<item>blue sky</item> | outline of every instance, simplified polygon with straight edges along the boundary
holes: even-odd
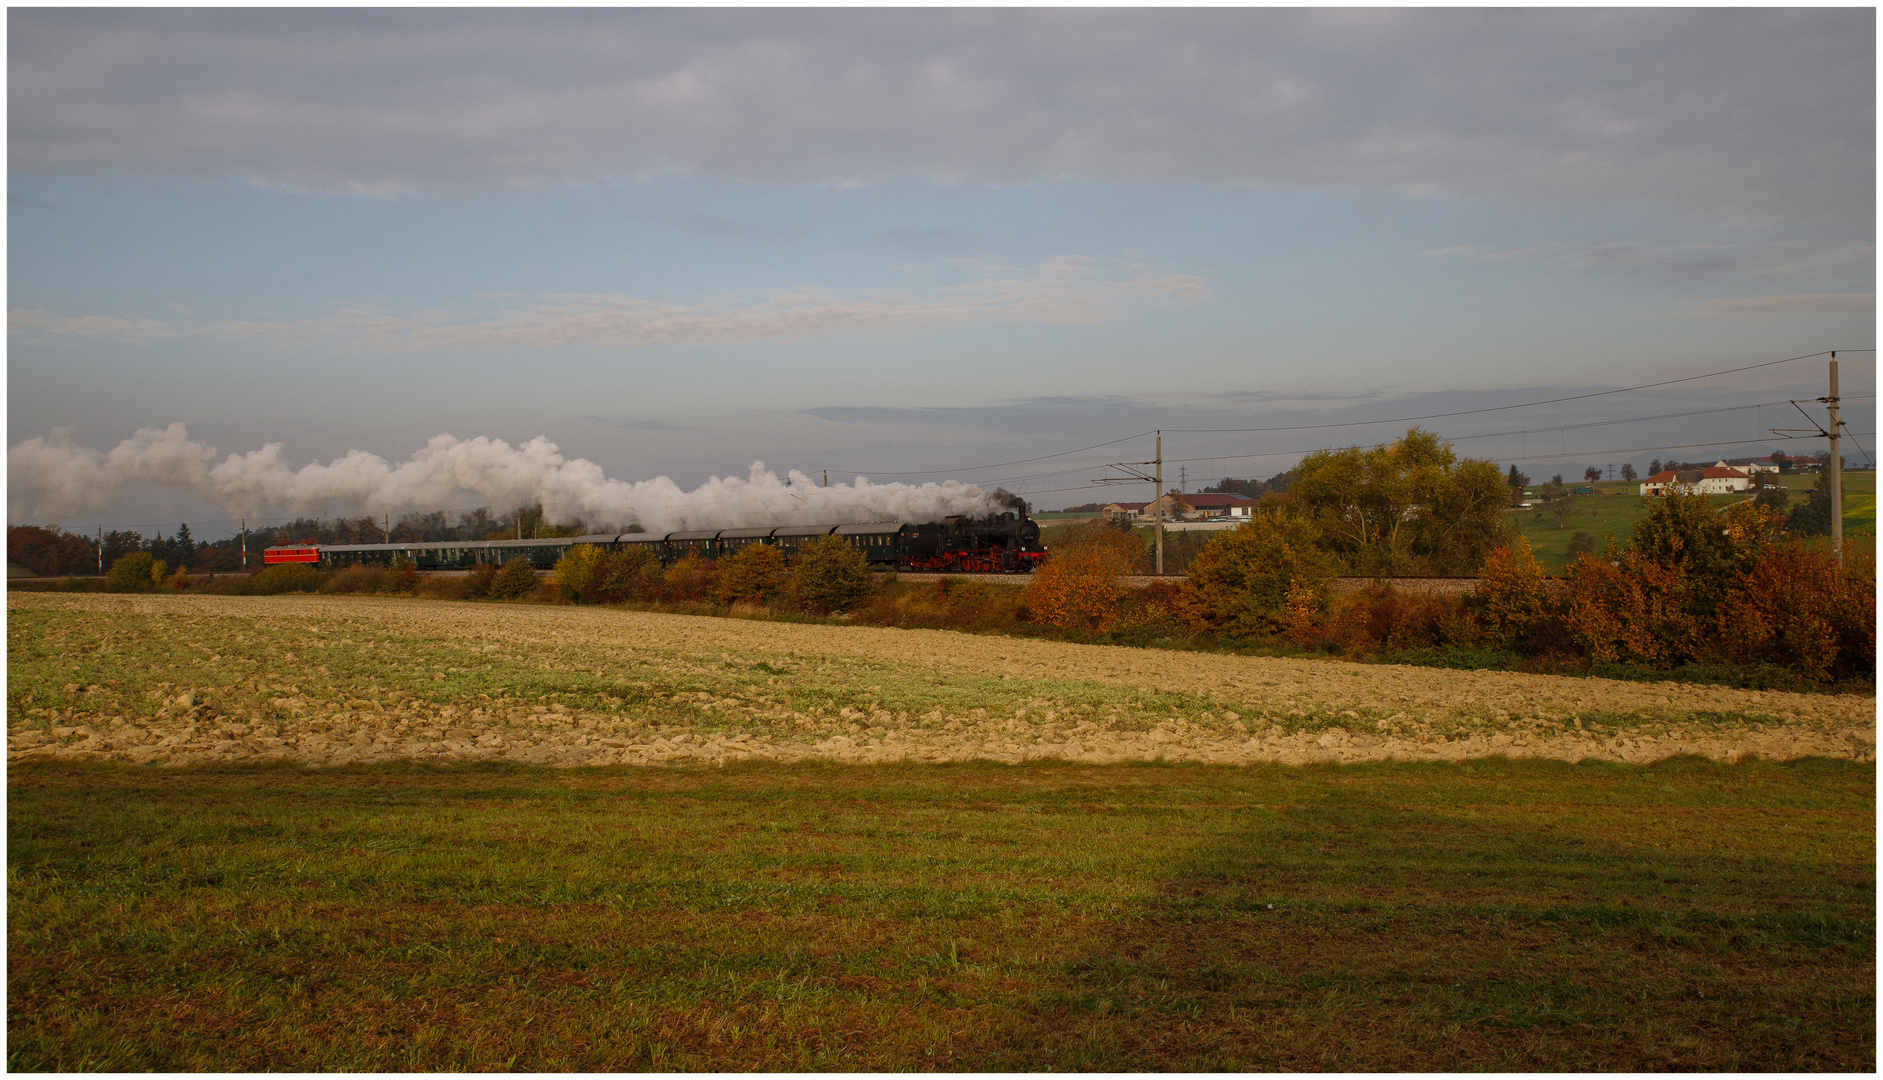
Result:
[[[1874,341],[1874,14],[1867,10],[1800,12],[195,12],[10,12],[9,517],[220,534],[231,516],[394,509],[390,490],[287,482],[301,466],[365,452],[396,466],[442,433],[520,445],[540,436],[620,482],[668,476],[683,490],[764,462],[842,479],[1002,482],[1048,508],[1079,501],[1107,461],[1150,457],[1148,439],[1010,468],[970,468],[1068,451],[1150,430],[1292,426],[1426,415],[1679,378]],[[1822,395],[1822,357],[1724,379],[1428,423],[1465,452],[1546,472],[1659,458],[1768,446],[1778,407],[1543,434],[1544,428]],[[1374,425],[1309,432],[1172,433],[1165,446],[1192,480],[1280,472],[1296,451],[1396,435]],[[282,443],[267,482],[208,481],[200,464]],[[1853,430],[1873,431],[1874,354],[1842,363]],[[113,446],[176,422],[187,426],[187,468]],[[515,496],[513,477],[483,489],[403,488],[399,497],[456,508]]]

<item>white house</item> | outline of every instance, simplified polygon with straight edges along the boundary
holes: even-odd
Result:
[[[1671,492],[1690,494],[1720,495],[1748,490],[1753,484],[1748,472],[1728,466],[1722,461],[1706,469],[1698,480],[1688,483],[1680,482],[1675,471],[1664,470],[1645,479],[1640,485],[1641,497],[1658,496]]]

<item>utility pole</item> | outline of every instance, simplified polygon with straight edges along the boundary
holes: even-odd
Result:
[[[1180,493],[1187,494],[1187,465],[1180,465],[1180,478],[1179,489]]]
[[[1830,485],[1831,507],[1831,531],[1833,556],[1839,567],[1843,566],[1842,557],[1843,551],[1841,436],[1839,405],[1838,364],[1833,350],[1829,364],[1829,393],[1824,400],[1828,408],[1831,481]]]
[[[1164,524],[1162,508],[1163,487],[1162,470],[1161,429],[1156,434],[1156,448],[1154,460],[1150,462],[1113,463],[1111,467],[1123,470],[1128,476],[1096,478],[1092,482],[1096,484],[1132,483],[1149,481],[1154,484],[1153,517],[1155,536],[1156,559],[1155,572],[1159,575],[1163,574],[1164,554]],[[1146,465],[1152,465],[1154,471],[1148,474],[1141,468]]]
[[[1164,574],[1164,525],[1162,501],[1163,494],[1161,462],[1161,429],[1156,434],[1156,446],[1154,462],[1156,480],[1155,484],[1154,521],[1156,554],[1155,559],[1155,573],[1160,576]]]
[[[102,576],[104,572],[102,560],[103,549],[102,548],[102,526],[98,525],[98,542],[97,546],[99,574]]]
[[[828,488],[828,471],[827,469],[823,471],[823,487]]]
[[[246,519],[242,518],[241,553],[241,565],[245,571],[247,565],[246,552],[246,537],[247,533],[246,524]]]

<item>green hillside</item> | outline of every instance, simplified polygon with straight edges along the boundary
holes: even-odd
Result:
[[[1540,507],[1517,511],[1513,516],[1521,535],[1528,538],[1539,560],[1547,569],[1560,570],[1568,561],[1568,543],[1577,531],[1585,531],[1596,537],[1598,549],[1609,534],[1624,544],[1630,540],[1634,524],[1646,511],[1649,504],[1639,496],[1639,484],[1616,481],[1595,484],[1597,494],[1576,497],[1570,514],[1559,528],[1555,515],[1541,513]],[[1847,538],[1874,537],[1876,526],[1876,472],[1845,472],[1844,477],[1844,528]],[[1781,476],[1781,482],[1793,492],[1793,503],[1800,504],[1817,479],[1816,474],[1798,473]],[[1747,495],[1714,496],[1714,504],[1721,507],[1746,500]]]

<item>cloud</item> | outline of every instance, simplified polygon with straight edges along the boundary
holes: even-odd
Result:
[[[852,184],[915,176],[947,183],[1020,183],[1075,178],[1385,189],[1506,199],[1646,202],[1728,216],[1827,217],[1858,225],[1874,217],[1874,11],[1824,10],[496,10],[194,10],[17,9],[9,13],[9,168],[33,172],[184,176],[341,193],[495,192],[683,174],[743,182]]]
[[[32,308],[10,312],[9,332],[27,338],[90,338],[137,344],[183,335],[233,337],[393,352],[477,348],[633,347],[796,340],[832,333],[899,335],[972,325],[1020,323],[1086,325],[1106,322],[1141,300],[1193,303],[1209,293],[1204,280],[1193,275],[1157,274],[1135,264],[1110,264],[1080,255],[1049,258],[1029,274],[995,276],[922,294],[875,291],[849,299],[817,286],[777,290],[758,303],[724,300],[685,304],[641,299],[619,294],[575,294],[546,297],[532,306],[485,315],[433,311],[405,317],[364,306],[350,307],[327,317],[291,322],[228,321],[202,324],[94,316],[64,317]]]
[[[1731,298],[1696,303],[1685,309],[1667,314],[1674,316],[1710,318],[1781,314],[1825,314],[1870,313],[1875,311],[1875,293],[1821,293]]]
[[[995,495],[969,483],[873,483],[864,477],[823,487],[795,469],[782,478],[759,461],[752,464],[746,477],[714,477],[688,492],[666,477],[630,482],[609,478],[594,461],[564,458],[556,444],[540,436],[518,446],[485,437],[463,440],[439,433],[407,461],[395,463],[356,449],[326,464],[315,462],[296,469],[287,464],[281,442],[218,460],[216,448],[192,440],[183,423],[141,429],[106,453],[79,445],[72,430],[58,427],[14,445],[8,453],[9,520],[45,520],[112,505],[130,486],[147,485],[191,491],[237,515],[255,516],[270,510],[309,513],[387,513],[480,503],[503,507],[539,502],[556,518],[643,524],[649,531],[892,520],[926,521],[949,515],[994,512],[1002,506]]]

